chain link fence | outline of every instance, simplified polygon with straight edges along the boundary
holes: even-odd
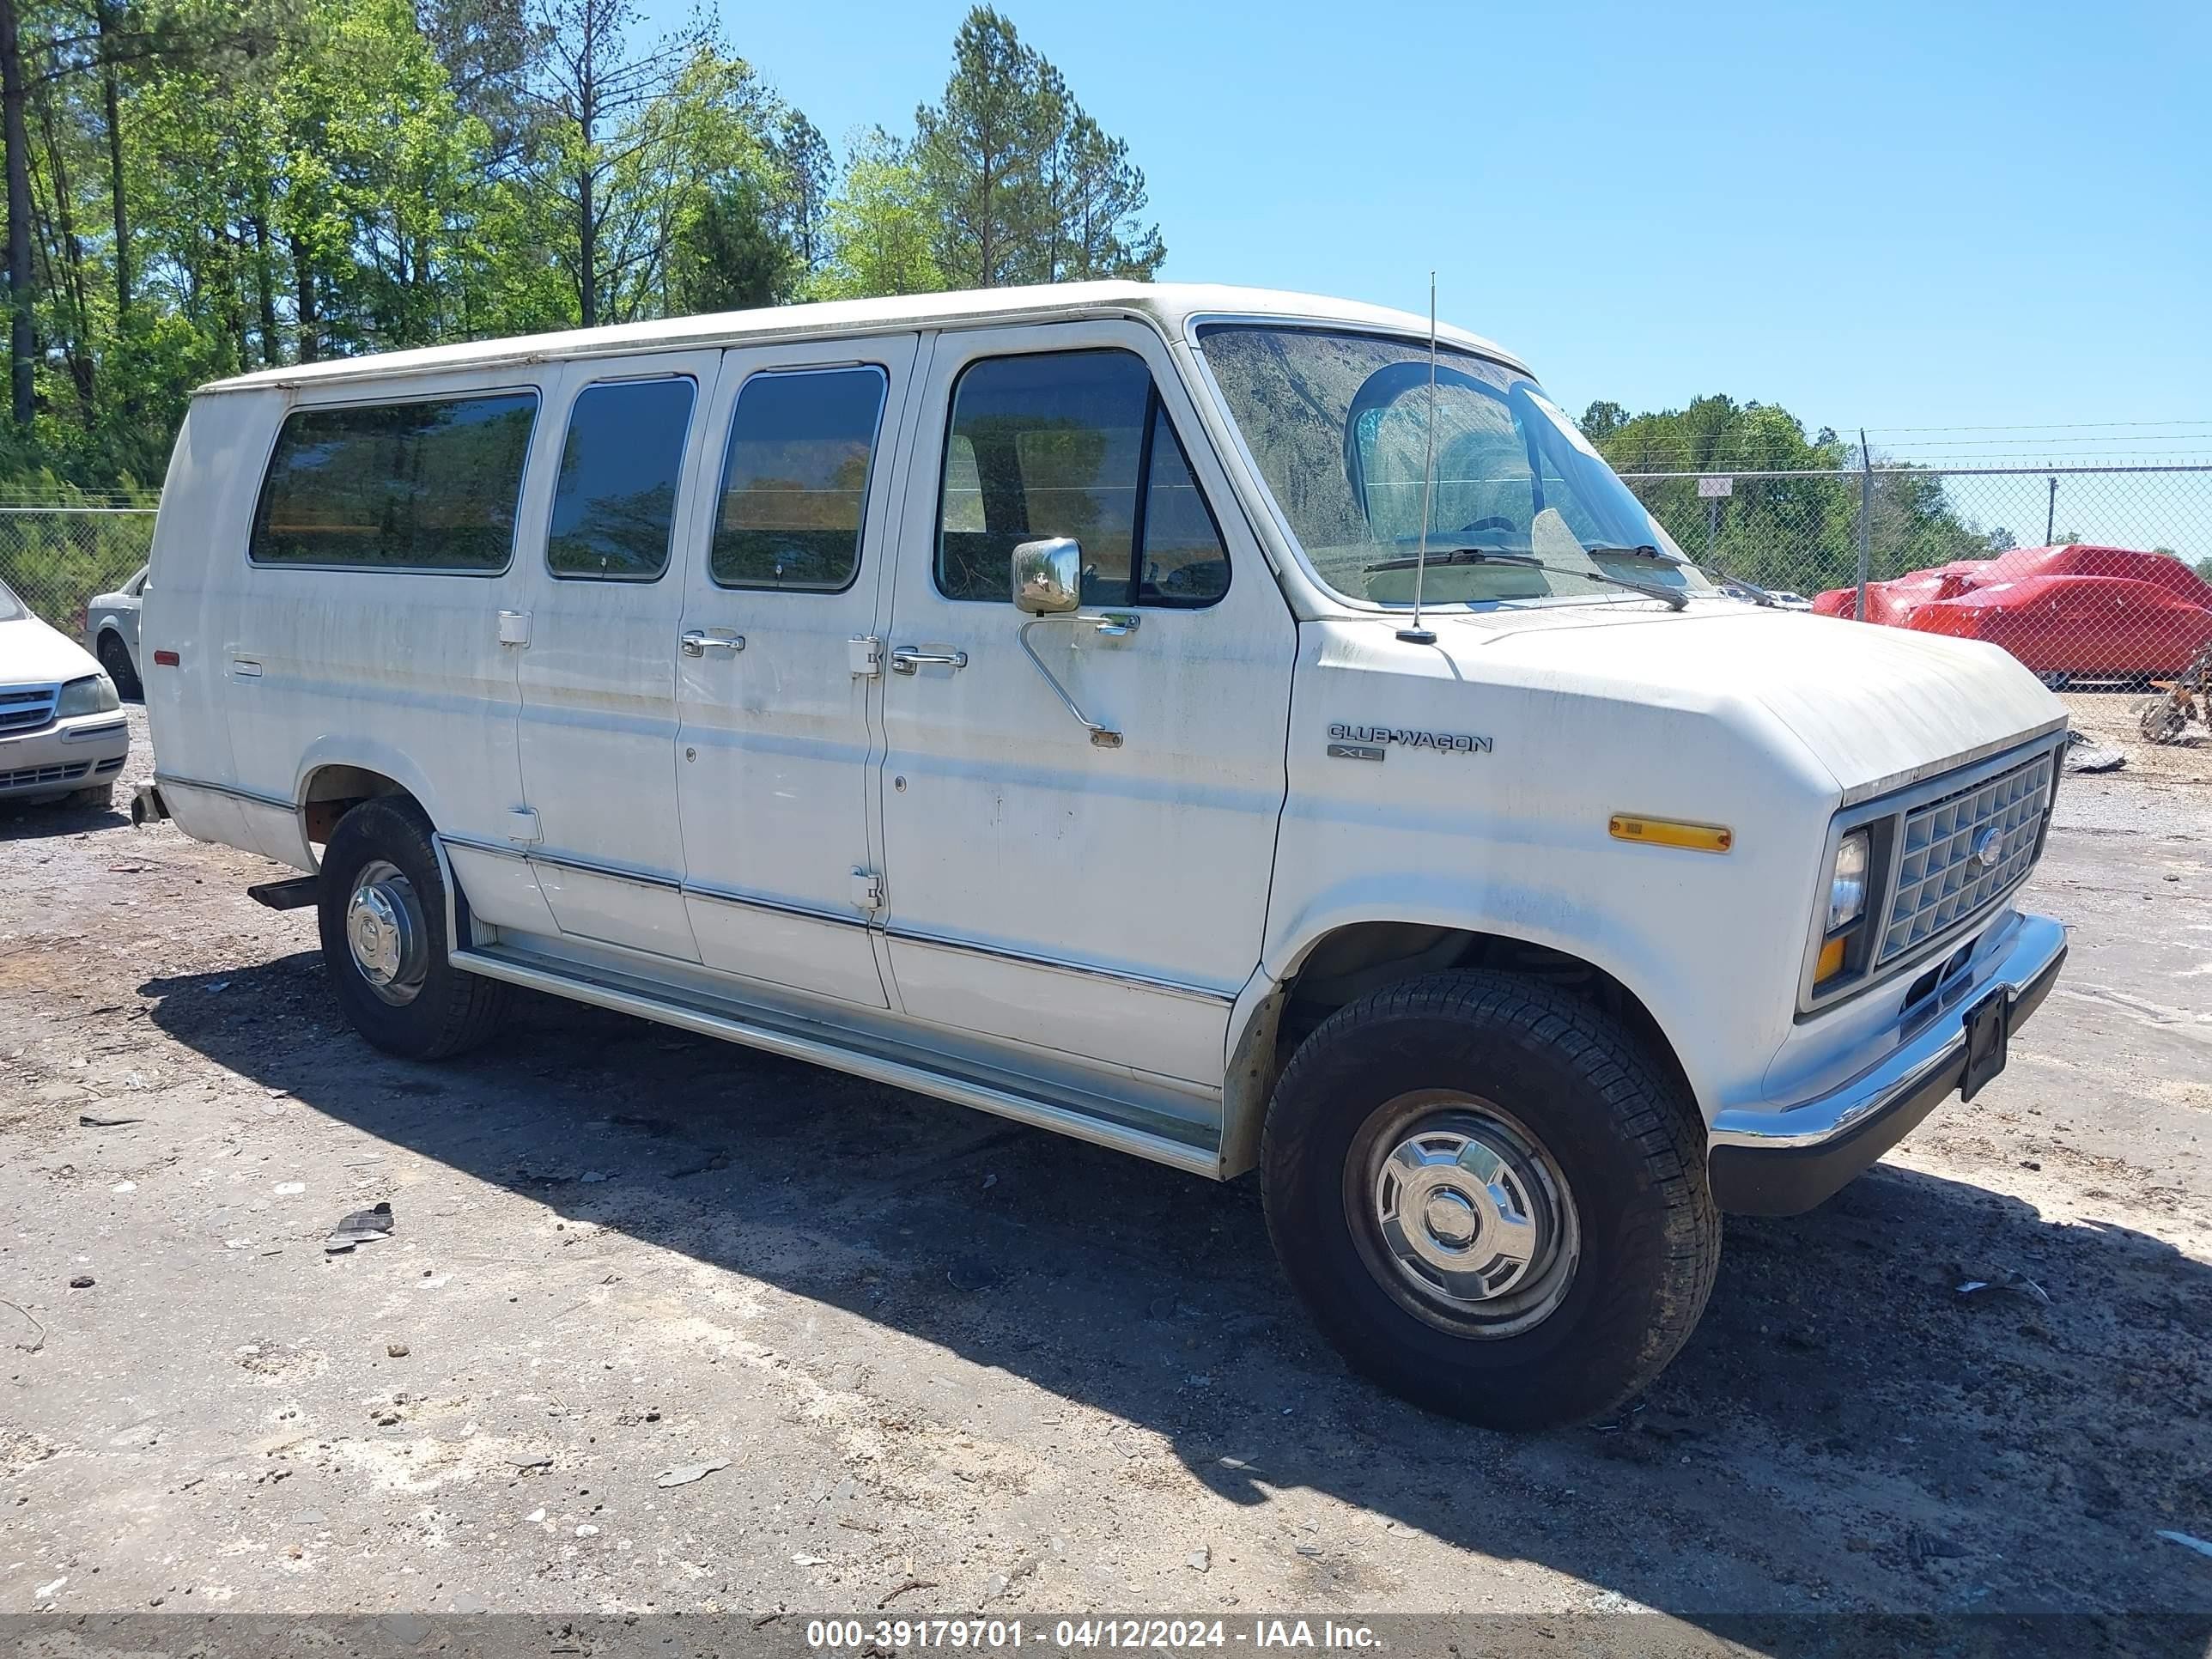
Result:
[[[121,587],[149,558],[155,514],[155,505],[140,498],[88,497],[64,503],[0,500],[0,579],[36,615],[76,639],[83,637],[88,602],[95,595]]]
[[[1875,465],[1832,471],[1629,473],[1625,479],[1686,551],[1714,573],[1774,592],[1784,603],[1873,623],[1997,642],[2060,690],[2134,694],[2118,711],[2074,701],[2092,727],[2117,714],[2119,726],[2154,741],[2202,744],[2212,677],[2212,464],[1945,469]]]

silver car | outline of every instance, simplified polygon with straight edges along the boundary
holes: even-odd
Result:
[[[106,806],[128,754],[131,738],[114,684],[83,648],[32,614],[4,584],[0,584],[0,800],[31,803],[64,799],[81,806]]]
[[[137,701],[143,696],[139,665],[139,626],[143,599],[149,568],[143,565],[119,589],[94,597],[88,605],[85,642],[124,698]]]

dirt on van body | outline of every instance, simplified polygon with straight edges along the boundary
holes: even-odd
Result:
[[[1515,1439],[1427,1417],[1352,1378],[1310,1328],[1272,1264],[1252,1182],[1219,1187],[932,1101],[578,1006],[533,1000],[488,1048],[443,1066],[383,1058],[349,1033],[325,988],[311,913],[259,909],[243,893],[270,866],[110,813],[0,810],[0,1611],[842,1612],[1085,1610],[1576,1613],[1659,1608],[1697,1633],[1741,1612],[2212,1610],[2212,1558],[2163,1534],[2212,1540],[2212,757],[2167,772],[2072,779],[2029,900],[2075,929],[2064,979],[1984,1095],[1944,1109],[1878,1170],[1808,1218],[1729,1222],[1718,1289],[1688,1350],[1617,1424]],[[392,1231],[329,1253],[340,1218],[382,1201]]]

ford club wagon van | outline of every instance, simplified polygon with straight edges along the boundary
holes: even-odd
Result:
[[[206,386],[191,402],[162,496],[143,632],[157,775],[134,809],[307,873],[256,890],[274,904],[314,904],[335,995],[372,1044],[419,1060],[455,1054],[494,1032],[509,987],[527,987],[845,1070],[1224,1180],[1256,1170],[1286,1276],[1350,1364],[1425,1406],[1508,1427],[1591,1419],[1646,1386],[1686,1340],[1714,1282],[1723,1210],[1788,1214],[1823,1201],[1953,1095],[1980,1090],[2055,980],[2064,932],[2014,902],[2041,852],[2065,733],[2062,706],[2000,648],[1796,614],[1727,592],[1684,556],[1510,352],[1449,328],[1407,314],[1328,299],[1229,289],[1107,283],[796,307],[281,368]]]

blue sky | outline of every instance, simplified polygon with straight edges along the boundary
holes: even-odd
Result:
[[[2104,451],[2212,459],[2212,9],[2186,5],[1917,4],[1514,7],[1287,2],[1262,9],[1131,0],[1109,6],[1005,0],[1002,8],[1146,169],[1170,254],[1164,276],[1309,289],[1424,310],[1428,269],[1438,269],[1443,314],[1527,356],[1563,404],[1607,396],[1636,409],[1675,406],[1709,390],[1784,404],[1813,424],[1866,425],[1899,454],[2042,459]],[[725,37],[839,145],[852,127],[879,120],[898,131],[943,87],[963,0],[724,9]],[[1906,428],[2179,422],[2023,434]],[[646,0],[656,24],[678,21],[689,0]]]

